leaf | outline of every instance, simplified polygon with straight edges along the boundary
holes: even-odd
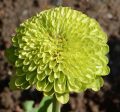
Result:
[[[14,52],[15,48],[13,46],[9,48],[7,50],[6,48],[5,54],[9,62],[12,62],[10,63],[14,64],[17,58],[18,57],[14,55]]]
[[[23,107],[25,112],[52,112],[52,97],[46,96],[48,97],[43,97],[43,98],[40,103],[39,107],[33,107],[34,103],[34,101],[26,101],[23,103]]]
[[[52,97],[48,96],[45,97],[44,96],[40,104],[38,112],[52,112]]]
[[[52,102],[48,107],[47,112],[52,112],[52,106],[53,108]]]
[[[27,112],[38,112],[38,108],[34,108],[33,105],[34,105],[34,101],[25,101],[23,104],[24,111]]]

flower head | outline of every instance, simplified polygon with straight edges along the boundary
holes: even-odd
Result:
[[[12,61],[15,65],[16,70],[16,74],[12,78],[10,82],[10,86],[19,88],[23,89],[27,89],[33,85],[39,91],[43,91],[44,95],[51,95],[55,94],[56,98],[62,103],[66,103],[69,98],[69,92],[79,92],[84,91],[89,88],[90,88],[96,91],[100,89],[103,84],[103,80],[101,76],[106,76],[109,72],[109,67],[107,66],[108,62],[108,58],[106,56],[109,50],[107,43],[107,37],[97,22],[93,19],[80,12],[67,7],[59,7],[44,11],[29,19],[22,23],[18,29],[16,35],[12,38],[13,46],[10,52],[9,58],[12,58]]]

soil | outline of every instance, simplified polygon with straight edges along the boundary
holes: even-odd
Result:
[[[110,51],[108,55],[109,59],[110,60],[109,65],[111,69],[111,73],[107,76],[104,78],[105,82],[104,87],[103,86],[99,92],[94,92],[90,90],[86,90],[88,91],[79,94],[71,93],[70,98],[70,102],[62,106],[62,112],[120,112],[120,70],[119,72],[120,66],[120,0],[63,0],[62,4],[64,5],[62,6],[69,6],[86,14],[98,20],[102,27],[107,33],[109,37],[109,39],[108,43],[110,47]],[[34,89],[30,89],[25,91],[18,91],[20,90],[13,91],[9,89],[8,84],[10,78],[13,73],[13,66],[9,63],[8,62],[5,56],[5,49],[11,46],[11,36],[14,35],[16,28],[22,22],[26,19],[45,9],[52,8],[50,7],[55,7],[55,0],[0,0],[0,112],[23,112],[23,110],[22,103],[27,100],[33,100],[38,104],[42,97],[42,93],[35,90]]]

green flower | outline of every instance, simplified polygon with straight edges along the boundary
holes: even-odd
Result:
[[[96,91],[103,85],[103,81],[102,76],[109,74],[109,67],[107,66],[108,62],[108,58],[106,56],[109,50],[107,43],[107,35],[103,31],[97,22],[93,19],[80,12],[67,7],[59,7],[44,11],[29,19],[22,23],[18,29],[16,35],[12,39],[13,45],[10,49],[10,53],[8,49],[9,58],[15,65],[16,70],[16,74],[11,78],[10,85],[12,88],[16,88],[27,89],[33,85],[39,91],[43,91],[44,95],[55,95],[58,101],[62,103],[67,103],[69,99],[69,92],[81,92],[86,90],[90,88]]]

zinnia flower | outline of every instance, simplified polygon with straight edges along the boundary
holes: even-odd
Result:
[[[43,91],[44,95],[55,95],[58,101],[62,103],[67,103],[69,99],[69,92],[81,92],[91,88],[96,91],[103,85],[103,81],[102,76],[109,74],[109,67],[107,66],[108,62],[107,54],[109,50],[107,43],[107,35],[103,31],[99,25],[95,20],[80,12],[67,7],[59,7],[57,8],[50,9],[41,12],[35,16],[30,18],[20,25],[16,32],[16,35],[12,38],[13,46],[8,50],[9,54],[8,58],[15,64],[16,71],[15,75],[11,79],[10,86],[14,88],[15,87],[23,89],[27,89],[33,85],[39,91]]]

